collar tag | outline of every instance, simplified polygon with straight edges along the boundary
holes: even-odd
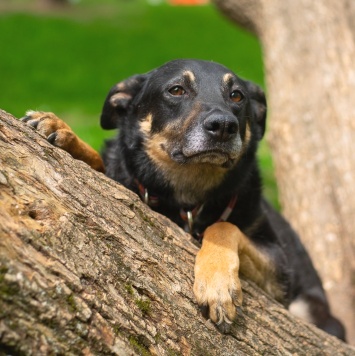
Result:
[[[148,189],[144,188],[144,203],[148,205],[149,205],[149,196]]]
[[[187,219],[189,231],[191,234],[192,232],[194,220],[193,219],[193,215],[192,211],[188,211],[186,212],[187,214]]]

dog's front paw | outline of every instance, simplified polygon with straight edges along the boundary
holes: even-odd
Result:
[[[50,112],[32,111],[26,112],[26,116],[21,119],[22,122],[26,123],[31,126],[47,138],[48,141],[55,146],[59,147],[69,152],[71,151],[71,146],[76,143],[77,138],[68,125],[54,114]]]
[[[238,307],[242,306],[242,294],[240,282],[238,276],[238,270],[232,268],[228,271],[210,272],[206,271],[202,273],[201,266],[195,268],[195,274],[194,293],[203,315],[207,318],[209,317],[216,325],[221,332],[226,333],[230,331],[231,324],[236,317]],[[229,277],[225,275],[229,273]]]
[[[21,119],[21,121],[31,126],[47,138],[50,143],[68,152],[74,158],[85,162],[94,169],[100,172],[104,172],[105,170],[103,162],[99,154],[92,148],[78,137],[65,122],[60,119],[54,114],[50,112],[32,111],[28,111],[25,117]]]
[[[234,241],[230,241],[230,236],[218,235],[219,230],[209,228],[206,230],[202,248],[197,254],[195,266],[195,272],[194,293],[201,310],[205,317],[209,317],[217,326],[221,332],[226,333],[230,331],[231,324],[236,317],[237,310],[242,304],[242,294],[241,285],[238,274],[239,270],[239,265],[238,248]]]

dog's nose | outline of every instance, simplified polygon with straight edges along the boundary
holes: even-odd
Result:
[[[220,141],[226,141],[230,139],[237,134],[238,130],[238,123],[237,118],[232,116],[216,115],[211,115],[205,120],[203,124],[204,128],[208,133],[212,137]]]

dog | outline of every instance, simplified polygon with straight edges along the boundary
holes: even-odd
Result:
[[[67,151],[75,158],[83,161],[141,196],[144,202],[182,227],[203,243],[196,257],[194,293],[203,315],[213,321],[222,333],[228,333],[242,305],[242,294],[239,273],[251,280],[297,315],[301,316],[331,334],[345,341],[345,331],[341,323],[332,315],[320,280],[298,236],[284,218],[267,203],[262,196],[262,186],[256,155],[258,144],[265,132],[266,116],[266,101],[264,93],[256,84],[240,78],[224,66],[213,62],[197,60],[174,60],[145,74],[133,76],[113,86],[104,103],[101,116],[101,126],[105,129],[119,129],[117,137],[106,142],[102,157],[73,133],[69,126],[52,113],[29,111],[22,120],[46,136],[50,143]]]

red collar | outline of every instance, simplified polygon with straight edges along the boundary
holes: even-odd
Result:
[[[204,206],[205,205],[201,204],[190,210],[186,210],[182,208],[180,210],[180,215],[183,221],[187,222],[187,231],[192,234],[194,221],[197,216],[202,212]],[[140,182],[136,181],[138,187],[139,193],[143,202],[151,207],[157,207],[159,204],[159,197],[149,195],[148,190]],[[237,200],[237,196],[235,193],[230,200],[227,206],[223,212],[220,217],[216,222],[223,222],[227,221],[231,214],[236,204]],[[199,239],[202,239],[203,233],[198,235]]]

